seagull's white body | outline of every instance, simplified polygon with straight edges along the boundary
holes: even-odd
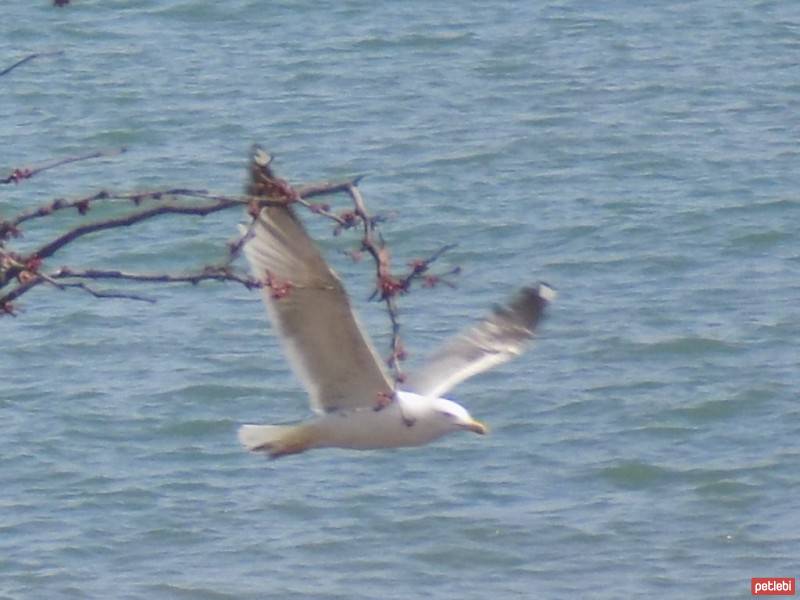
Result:
[[[259,449],[266,439],[274,444],[276,437],[288,436],[289,445],[279,448],[285,452],[300,447],[304,450],[314,448],[335,447],[361,450],[417,446],[427,444],[457,429],[468,429],[478,433],[485,433],[485,427],[471,418],[460,405],[445,399],[432,399],[410,392],[398,391],[396,400],[381,408],[369,408],[347,411],[334,411],[298,425],[283,426],[267,425],[245,425],[240,430],[240,440],[251,449]],[[278,448],[273,446],[270,450],[273,454]]]
[[[243,425],[239,432],[240,441],[250,450],[268,452],[272,458],[320,447],[339,447],[359,450],[424,445],[452,431],[466,430],[482,434],[487,430],[458,403],[439,397],[462,380],[518,356],[531,337],[546,304],[555,297],[555,292],[544,284],[521,290],[507,307],[501,307],[442,346],[406,381],[407,390],[395,390],[367,336],[363,333],[338,276],[329,267],[288,204],[264,208],[252,224],[244,251],[255,277],[263,283],[262,298],[294,372],[307,389],[316,418],[296,425]],[[273,180],[268,155],[257,148],[251,166],[252,192],[262,181],[267,188]]]

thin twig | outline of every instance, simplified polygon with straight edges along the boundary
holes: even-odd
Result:
[[[346,192],[350,186],[357,186],[364,177],[364,175],[359,175],[350,179],[338,181],[326,181],[314,182],[307,184],[295,185],[294,189],[300,197],[306,199],[321,195],[327,195]]]
[[[27,56],[6,68],[0,71],[0,77],[7,75],[9,73],[18,67],[34,59],[42,57],[51,56],[62,55],[65,53],[62,51],[52,51],[50,52],[34,53]]]
[[[93,152],[88,154],[64,158],[51,161],[38,167],[30,168],[23,167],[13,169],[11,173],[6,177],[0,180],[0,184],[18,183],[46,171],[63,165],[104,157],[112,157],[126,152],[126,148],[123,147],[111,150]]]
[[[294,201],[303,206],[313,213],[318,214],[336,222],[339,228],[343,229],[349,227],[348,221],[344,218],[331,212],[329,206],[325,204],[319,204],[311,203],[300,197]]]
[[[84,281],[68,281],[72,280],[125,280],[146,283],[190,283],[194,285],[204,281],[235,281],[250,289],[259,288],[263,285],[251,277],[233,272],[226,264],[221,266],[207,266],[197,272],[180,275],[133,273],[116,270],[100,269],[90,269],[80,270],[64,267],[48,274],[38,272],[29,274],[19,285],[8,293],[0,297],[0,310],[7,314],[13,314],[12,302],[34,287],[43,283],[48,283],[60,289],[79,288],[98,298],[116,298],[137,300],[152,303],[156,302],[152,298],[128,292],[112,291],[101,291],[91,287]]]
[[[0,240],[3,236],[3,227],[10,228],[17,228],[23,223],[29,220],[48,216],[57,211],[74,208],[82,215],[87,213],[91,205],[101,201],[130,201],[137,205],[146,200],[160,200],[164,198],[183,196],[217,200],[221,199],[234,200],[244,203],[244,199],[211,195],[205,190],[195,190],[183,188],[174,188],[170,189],[139,192],[117,193],[102,190],[91,195],[71,200],[58,199],[34,209],[20,213],[11,220],[0,222]]]
[[[390,255],[378,231],[378,239],[376,243],[376,221],[368,212],[362,195],[356,185],[350,185],[347,190],[355,206],[355,213],[361,222],[363,234],[361,242],[363,250],[367,251],[374,261],[376,270],[376,288],[372,298],[379,295],[386,307],[391,325],[390,355],[386,362],[392,370],[396,386],[405,379],[400,363],[405,359],[406,355],[400,334],[400,326],[396,296],[402,289],[398,280],[391,275],[390,266]]]
[[[57,237],[34,251],[28,258],[47,259],[64,246],[83,236],[103,230],[130,226],[136,223],[162,215],[171,214],[185,214],[203,216],[226,209],[232,206],[240,204],[238,200],[219,200],[211,204],[196,206],[165,204],[135,213],[79,226]],[[0,288],[6,285],[9,281],[20,273],[20,269],[15,266],[0,273]]]
[[[172,204],[164,204],[135,213],[79,226],[58,237],[37,249],[33,254],[42,259],[46,258],[52,255],[62,247],[80,237],[103,230],[130,226],[136,223],[162,215],[173,214],[180,214],[200,216],[205,216],[240,204],[240,200],[224,200],[220,199],[210,204],[195,206]]]
[[[186,283],[197,284],[203,281],[232,281],[240,283],[249,289],[261,288],[261,284],[253,278],[235,273],[226,265],[221,266],[208,266],[197,272],[180,275],[135,273],[105,269],[94,269],[78,270],[67,267],[63,267],[49,275],[56,280],[73,278],[78,279],[108,279],[127,280],[140,282],[163,283]]]
[[[423,279],[429,288],[441,280],[445,283],[450,283],[443,279],[444,276],[457,274],[461,269],[455,268],[443,275],[429,275],[427,274],[431,264],[437,260],[444,254],[457,246],[457,244],[446,244],[438,249],[430,256],[426,259],[420,260],[415,260],[409,263],[410,271],[406,276],[400,279],[400,284],[404,292],[408,291],[413,281],[417,279]]]
[[[80,289],[97,298],[105,298],[126,299],[145,302],[152,304],[157,303],[156,299],[150,297],[128,292],[110,291],[106,291],[96,290],[84,282],[69,282],[67,283],[61,283],[57,286],[61,289],[72,288]]]

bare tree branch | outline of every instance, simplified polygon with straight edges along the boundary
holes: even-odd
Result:
[[[49,216],[57,211],[74,208],[84,216],[89,210],[91,205],[99,201],[114,200],[130,201],[137,205],[146,200],[159,200],[164,197],[175,196],[201,197],[207,198],[209,193],[204,190],[192,190],[181,188],[170,189],[147,192],[125,193],[114,193],[103,190],[91,195],[72,200],[58,199],[34,209],[20,213],[12,219],[7,221],[0,221],[0,242],[6,234],[28,220]]]
[[[75,228],[35,250],[33,254],[41,259],[47,258],[64,246],[78,238],[89,234],[104,230],[122,227],[127,227],[139,222],[163,215],[172,214],[181,214],[203,216],[226,209],[238,204],[238,201],[224,200],[219,200],[208,205],[191,206],[172,204],[165,204],[128,215],[87,224]]]
[[[51,284],[58,289],[63,290],[70,288],[76,288],[84,291],[97,298],[104,298],[127,299],[155,303],[155,299],[140,295],[128,292],[110,291],[103,291],[95,289],[84,282],[57,282],[53,277],[42,274],[36,274],[13,290],[0,298],[0,314],[16,315],[16,307],[12,304],[15,299],[39,285],[45,283]]]
[[[454,246],[444,245],[425,259],[416,259],[408,262],[408,271],[402,276],[393,275],[391,267],[391,255],[379,228],[382,217],[371,215],[358,186],[361,177],[340,181],[323,181],[294,187],[288,182],[275,176],[270,166],[271,156],[262,151],[261,163],[244,196],[226,196],[199,189],[173,188],[152,191],[123,193],[104,191],[72,200],[58,199],[37,208],[22,212],[7,220],[0,220],[0,290],[10,285],[12,289],[0,297],[0,314],[15,314],[14,301],[32,288],[45,283],[61,289],[76,288],[99,298],[123,298],[151,302],[152,298],[124,291],[97,290],[88,281],[108,280],[155,283],[199,283],[203,281],[234,281],[251,288],[269,285],[275,294],[290,293],[292,282],[270,281],[263,284],[250,277],[236,272],[232,264],[251,235],[254,220],[244,233],[228,244],[228,252],[223,262],[183,274],[152,273],[134,273],[111,269],[79,269],[65,267],[46,273],[41,269],[43,261],[50,258],[65,246],[87,235],[115,228],[126,227],[164,215],[189,215],[202,217],[234,207],[244,207],[254,219],[263,207],[299,204],[311,212],[335,222],[334,235],[357,227],[361,232],[359,249],[350,255],[355,258],[365,252],[371,257],[375,271],[375,289],[370,299],[383,301],[391,324],[390,354],[387,360],[397,385],[405,379],[400,366],[406,355],[400,333],[401,329],[397,300],[398,296],[409,292],[414,281],[421,281],[424,287],[432,287],[439,283],[452,284],[446,277],[459,273],[457,268],[438,275],[429,273],[431,265]],[[10,238],[21,235],[23,226],[34,220],[52,216],[60,211],[75,209],[82,215],[87,214],[92,206],[101,202],[131,202],[138,208],[144,201],[161,203],[125,214],[78,225],[55,237],[26,255],[17,254],[4,246]],[[353,209],[334,212],[329,204],[310,202],[309,198],[345,192],[352,200]],[[108,154],[94,153],[50,163],[36,169],[35,174],[60,165]]]
[[[55,281],[66,278],[79,279],[111,279],[168,283],[198,283],[206,280],[235,281],[250,287],[261,285],[248,277],[237,274],[230,267],[247,238],[245,234],[228,245],[228,256],[223,264],[206,266],[197,272],[183,275],[157,274],[137,274],[111,270],[80,270],[64,267],[48,275],[40,271],[42,260],[52,257],[58,250],[84,236],[108,229],[127,227],[162,215],[177,214],[204,216],[236,206],[253,206],[254,210],[279,201],[249,196],[226,196],[199,189],[169,188],[162,190],[121,193],[101,191],[91,195],[71,200],[58,199],[32,210],[25,211],[8,220],[0,220],[0,290],[10,284],[17,286],[0,298],[0,314],[13,312],[12,302],[34,287],[45,282],[60,287],[80,287],[98,297],[128,298],[132,295],[121,292],[99,292],[86,286]],[[120,201],[131,202],[137,206],[146,201],[159,201],[164,199],[171,201],[141,211],[77,226],[58,236],[26,255],[19,255],[2,246],[9,238],[21,235],[21,226],[31,220],[50,216],[59,211],[75,209],[82,215],[88,214],[91,206],[98,202]],[[329,211],[329,207],[308,202],[305,198],[342,192],[361,178],[355,178],[350,180],[317,182],[292,188],[293,200],[315,213],[332,220],[340,227],[345,221]],[[201,204],[175,203],[179,197],[211,201]]]
[[[253,199],[247,196],[230,196],[212,193],[204,189],[169,188],[161,190],[121,193],[102,190],[94,194],[72,200],[58,199],[31,210],[22,212],[8,220],[0,220],[0,244],[9,237],[19,235],[19,226],[26,221],[49,216],[56,211],[75,208],[82,215],[86,214],[92,205],[101,201],[129,201],[137,205],[145,201],[157,201],[166,198],[184,197],[228,202],[232,204],[246,204]],[[297,191],[300,197],[297,202],[313,212],[326,217],[343,226],[344,220],[329,211],[330,207],[325,204],[314,204],[304,199],[322,195],[328,195],[346,191],[347,187],[361,178],[355,178],[350,180],[338,181],[323,181],[297,187]]]
[[[207,266],[198,272],[179,275],[135,273],[113,270],[95,269],[77,270],[67,267],[63,267],[49,274],[33,273],[23,278],[23,282],[10,292],[0,297],[0,310],[8,314],[14,314],[10,304],[32,288],[44,283],[48,283],[60,289],[79,288],[97,298],[111,298],[128,299],[156,303],[152,298],[128,292],[96,290],[83,281],[68,281],[72,279],[83,280],[124,280],[148,283],[189,283],[196,285],[204,281],[228,281],[237,282],[250,289],[261,288],[261,283],[246,275],[236,273],[227,264],[218,266]]]

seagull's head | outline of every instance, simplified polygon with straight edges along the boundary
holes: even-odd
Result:
[[[483,435],[488,432],[487,427],[482,423],[474,419],[464,407],[457,403],[443,398],[437,398],[433,403],[433,408],[436,419],[443,425],[443,428],[450,430],[466,430]]]

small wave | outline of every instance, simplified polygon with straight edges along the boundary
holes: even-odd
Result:
[[[233,432],[235,428],[235,423],[227,419],[192,419],[177,423],[173,423],[162,428],[161,433],[173,437],[194,438],[211,434],[223,432]]]
[[[636,352],[645,352],[658,355],[676,355],[699,356],[711,353],[728,353],[742,350],[739,345],[720,339],[697,336],[683,336],[648,342],[641,341],[632,343]]]
[[[629,461],[603,468],[600,472],[601,477],[620,487],[631,489],[642,489],[660,486],[674,479],[676,473],[666,468],[640,461]]]
[[[160,597],[162,596],[171,598],[191,600],[235,600],[241,597],[238,593],[234,594],[224,593],[204,587],[170,584],[162,584],[149,585],[141,587],[145,597]]]
[[[684,418],[690,422],[698,424],[712,422],[737,416],[747,410],[749,403],[741,401],[726,399],[713,399],[704,401],[692,406],[673,410],[671,414]]]
[[[763,250],[784,243],[792,242],[796,238],[796,234],[791,234],[787,231],[769,230],[746,234],[739,236],[731,240],[729,245],[733,248],[750,254],[754,250]]]
[[[413,33],[390,38],[375,36],[367,37],[355,43],[355,48],[365,50],[378,50],[392,48],[431,49],[460,45],[471,40],[475,35],[471,32],[437,32],[435,33]]]
[[[759,486],[729,479],[722,479],[700,484],[694,489],[699,495],[709,501],[742,504],[748,504],[754,501],[758,496],[759,490]]]

